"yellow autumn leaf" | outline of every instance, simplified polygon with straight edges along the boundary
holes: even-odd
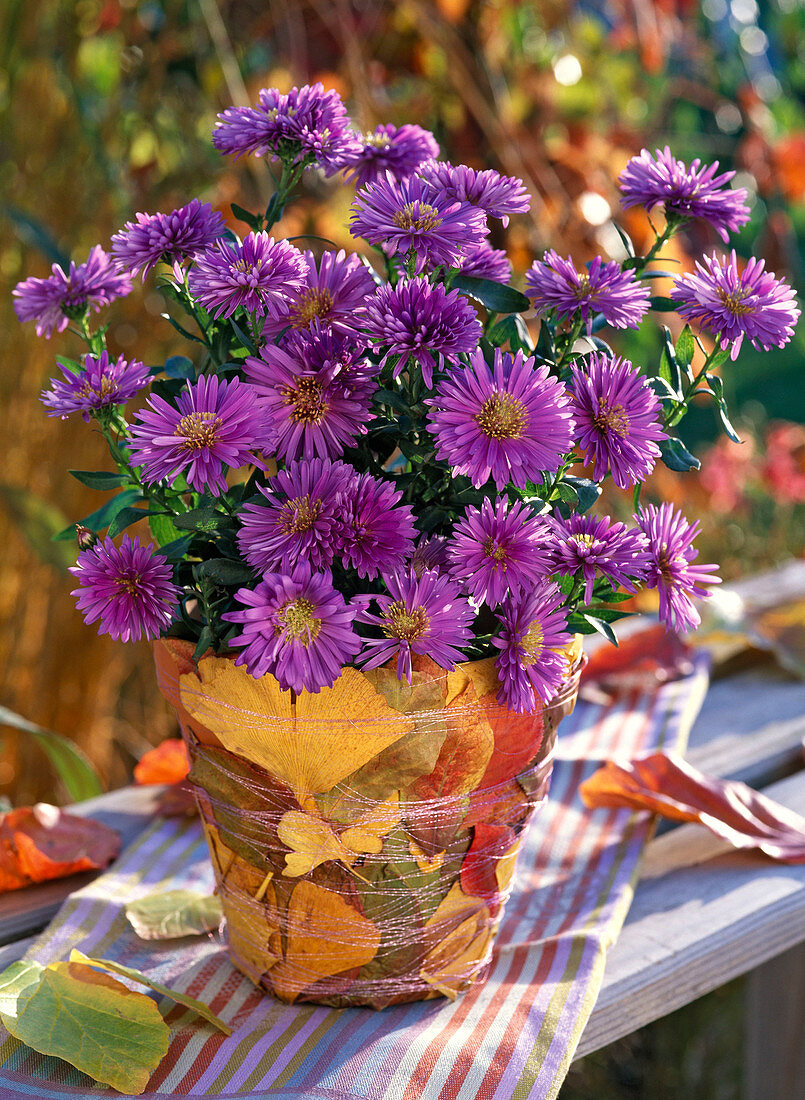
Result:
[[[346,667],[332,688],[323,688],[318,694],[304,692],[297,696],[281,691],[275,678],[269,675],[256,680],[228,659],[209,657],[200,660],[197,673],[180,675],[180,699],[187,712],[213,732],[227,749],[262,767],[288,785],[301,802],[311,794],[328,791],[410,730],[410,720],[393,710],[362,673]]]
[[[360,817],[353,825],[342,832],[339,839],[344,846],[355,853],[380,854],[383,846],[383,838],[400,823],[402,816],[399,798],[399,792],[395,792],[392,796]]]
[[[437,937],[437,941],[424,958],[420,973],[422,979],[452,1001],[471,984],[478,970],[478,963],[484,958],[492,936],[489,910],[482,899],[466,895],[456,881],[425,926],[425,937],[430,933],[430,941]]]
[[[446,855],[446,851],[437,852],[431,859],[427,854],[414,840],[409,838],[409,850],[412,857],[417,864],[420,870],[427,874],[439,870],[443,863]]]
[[[268,973],[275,995],[291,1003],[305,989],[322,979],[365,965],[375,957],[381,940],[380,930],[338,894],[303,880],[294,888],[288,905],[286,947],[284,958]]]
[[[328,823],[307,813],[296,811],[288,811],[282,817],[277,827],[277,834],[282,843],[292,850],[285,855],[286,865],[283,874],[289,877],[297,877],[308,873],[320,864],[332,860],[349,861],[350,855],[336,837]]]
[[[471,684],[477,699],[499,690],[500,683],[495,664],[495,658],[488,658],[476,661],[460,663],[451,671],[447,675],[447,696],[445,700],[445,707],[474,700],[464,700],[460,698]]]
[[[518,836],[513,845],[497,862],[495,866],[495,875],[499,891],[504,896],[509,889],[514,873],[517,856],[521,845],[521,838]]]

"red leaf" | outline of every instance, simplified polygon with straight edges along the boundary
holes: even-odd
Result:
[[[115,831],[94,820],[67,814],[53,806],[39,804],[33,807],[23,807],[7,812],[0,820],[0,891],[18,889],[34,883],[66,876],[76,872],[104,868],[120,853],[120,838]]]
[[[473,840],[462,862],[460,874],[462,890],[469,895],[482,898],[494,916],[499,908],[501,900],[500,887],[496,873],[499,860],[511,850],[516,836],[513,830],[504,825],[490,824],[477,824],[474,829]]]
[[[698,822],[737,848],[758,849],[773,859],[789,863],[805,863],[805,819],[740,782],[721,780],[706,776],[678,756],[657,752],[623,764],[610,761],[580,786],[582,801],[589,807],[621,807],[650,810],[673,820]]]
[[[166,740],[156,747],[146,752],[135,767],[134,776],[136,783],[140,785],[172,784],[181,782],[187,777],[190,765],[186,745],[180,737]]]

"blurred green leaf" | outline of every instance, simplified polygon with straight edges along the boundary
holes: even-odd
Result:
[[[54,732],[33,723],[5,707],[0,706],[0,725],[4,725],[30,734],[47,756],[72,801],[80,801],[91,798],[104,792],[99,776],[88,758],[73,742]]]
[[[74,548],[70,546],[61,546],[54,542],[57,532],[61,532],[66,518],[60,510],[30,491],[0,482],[0,499],[10,514],[13,522],[42,561],[60,570],[65,570],[74,564],[75,556]],[[74,538],[75,530],[74,525],[70,529],[70,536]]]

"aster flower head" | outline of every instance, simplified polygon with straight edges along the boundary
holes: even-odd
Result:
[[[108,352],[104,351],[97,357],[87,354],[84,358],[83,370],[78,375],[62,366],[63,379],[51,379],[51,389],[42,392],[41,401],[50,408],[49,416],[60,416],[63,420],[71,413],[80,412],[85,422],[89,423],[92,415],[102,408],[125,403],[148,385],[150,380],[149,371],[142,363],[135,361],[129,363],[121,356],[115,361],[111,361]]]
[[[223,154],[238,157],[245,154],[279,159],[289,165],[317,165],[329,176],[340,170],[359,148],[359,143],[351,131],[345,107],[338,93],[332,89],[325,91],[321,83],[292,88],[286,95],[275,89],[261,89],[256,107],[230,107],[220,114],[213,133],[213,145]]]
[[[181,590],[172,582],[172,567],[164,556],[154,551],[153,544],[141,545],[138,537],[132,538],[125,533],[118,548],[108,536],[78,554],[77,564],[69,570],[79,580],[79,587],[72,592],[87,625],[99,620],[98,632],[126,642],[138,640],[142,637],[154,639],[175,620]]]
[[[397,181],[408,178],[426,161],[439,155],[439,147],[432,133],[414,124],[406,124],[398,128],[392,124],[378,125],[375,130],[359,137],[359,149],[345,158],[345,165],[348,170],[346,179],[360,187],[390,177]]]
[[[44,278],[30,277],[17,284],[13,291],[15,312],[20,322],[35,321],[37,335],[49,338],[54,330],[61,332],[68,326],[70,319],[82,317],[89,310],[96,312],[117,298],[127,295],[133,287],[130,274],[119,271],[105,251],[99,246],[93,246],[85,263],[77,265],[71,261],[67,274],[59,264],[53,264],[51,276]]]
[[[642,206],[649,212],[657,205],[664,205],[666,218],[699,219],[709,222],[726,243],[730,232],[734,232],[749,221],[750,211],[746,204],[747,192],[744,188],[729,189],[726,184],[735,176],[734,170],[717,175],[718,161],[703,168],[699,159],[693,160],[689,166],[672,155],[667,145],[663,150],[657,149],[653,155],[646,149],[629,161],[619,178],[623,208]]]
[[[438,572],[446,572],[448,564],[447,547],[447,539],[440,536],[420,537],[408,562],[409,567],[414,570],[417,578],[421,578],[422,574],[427,570],[434,570]]]
[[[439,383],[434,396],[425,401],[431,407],[428,428],[435,435],[437,456],[449,463],[456,473],[468,476],[476,487],[484,485],[491,477],[499,489],[510,482],[521,488],[544,472],[555,473],[572,445],[573,429],[569,395],[561,383],[550,377],[547,366],[535,367],[533,357],[524,358],[519,350],[514,357],[495,348],[494,368],[486,363],[482,352],[479,348],[471,357],[470,365],[454,372]]]
[[[520,502],[510,504],[504,497],[494,504],[487,498],[480,508],[468,507],[464,518],[456,524],[448,552],[451,578],[459,582],[477,603],[484,602],[493,609],[510,593],[517,597],[550,572],[552,563],[547,544],[545,524]]]
[[[745,335],[757,350],[767,351],[772,347],[783,347],[791,339],[800,314],[794,291],[787,283],[765,269],[765,261],[751,258],[742,271],[738,270],[736,254],[733,249],[728,260],[714,254],[696,265],[696,273],[683,275],[675,281],[670,292],[681,316],[720,337],[722,348],[732,345],[731,360],[737,359]]]
[[[227,612],[221,617],[226,621],[242,625],[242,630],[230,640],[231,646],[244,647],[234,663],[245,667],[250,675],[256,679],[273,674],[282,690],[318,692],[324,687],[331,687],[341,673],[343,666],[349,664],[361,648],[361,639],[354,633],[353,624],[360,603],[347,604],[342,594],[334,589],[330,575],[312,571],[309,562],[300,561],[289,574],[269,573],[254,589],[242,588],[235,593],[235,598],[245,609]]]
[[[371,244],[381,245],[389,255],[415,253],[417,271],[442,264],[456,265],[466,249],[479,244],[488,233],[485,214],[479,209],[460,202],[437,203],[433,189],[421,178],[414,176],[399,182],[387,178],[371,184],[357,192],[352,209],[351,232],[354,237],[361,237]]]
[[[397,656],[397,678],[412,681],[412,654],[427,655],[443,668],[451,669],[464,658],[460,648],[471,640],[470,626],[475,612],[462,596],[456,583],[434,571],[426,571],[418,578],[413,568],[382,577],[389,594],[374,597],[381,614],[375,615],[363,610],[357,617],[359,621],[375,626],[383,631],[384,637],[379,639],[364,639],[364,646],[359,659],[364,668],[374,668]]]
[[[317,571],[331,567],[336,551],[335,533],[342,516],[341,496],[356,480],[357,476],[352,468],[341,462],[331,462],[327,459],[314,458],[291,464],[271,478],[268,487],[257,486],[264,499],[247,503],[239,512],[240,528],[237,538],[239,549],[250,566],[258,572],[290,571],[297,561],[305,560]]]
[[[645,480],[653,468],[660,452],[658,441],[667,437],[660,425],[660,405],[658,399],[646,381],[628,360],[593,353],[585,361],[585,366],[574,365],[572,369],[572,411],[576,426],[578,446],[586,452],[587,462],[594,462],[593,479],[599,482],[608,471],[622,490]]]
[[[273,338],[289,327],[293,330],[304,330],[317,321],[335,331],[348,333],[354,331],[354,313],[375,290],[375,282],[370,272],[357,254],[347,254],[344,250],[324,252],[318,264],[312,251],[306,251],[303,255],[308,270],[302,286],[278,298],[274,297],[267,303],[268,311],[263,328],[266,338]]]
[[[702,598],[710,596],[707,586],[720,583],[720,578],[712,575],[718,566],[711,564],[694,564],[699,552],[691,546],[699,530],[698,521],[691,524],[669,503],[663,503],[659,508],[648,504],[633,518],[647,538],[649,559],[646,574],[647,587],[659,590],[659,618],[671,629],[683,632],[695,629],[702,620],[692,601],[693,596]]]
[[[226,228],[220,213],[212,210],[211,205],[194,198],[190,203],[168,214],[162,213],[150,214],[136,213],[136,222],[128,222],[111,240],[111,255],[120,269],[135,273],[142,270],[142,280],[158,262],[177,264],[211,245],[225,234]]]
[[[465,165],[455,166],[447,162],[433,160],[423,165],[419,174],[433,187],[438,202],[466,202],[483,210],[489,215],[501,220],[504,226],[508,225],[509,215],[528,212],[530,205],[530,195],[520,178],[504,176],[493,170],[477,170]]]
[[[650,290],[638,280],[632,271],[624,270],[614,261],[605,263],[597,256],[589,265],[587,270],[580,273],[569,257],[565,261],[552,249],[545,252],[542,261],[535,261],[526,275],[526,292],[532,299],[536,313],[543,315],[555,310],[560,320],[569,319],[578,313],[590,332],[594,315],[601,313],[607,324],[615,328],[636,328],[649,308]]]
[[[625,524],[594,516],[571,513],[567,519],[557,516],[546,517],[546,524],[551,534],[550,553],[552,560],[550,572],[557,571],[575,575],[580,571],[585,584],[584,603],[590,603],[597,574],[603,575],[615,590],[620,586],[631,592],[636,592],[633,581],[645,579],[649,561],[646,536],[639,530],[627,528]]]
[[[200,304],[216,318],[229,317],[240,307],[250,312],[263,313],[273,305],[282,308],[287,296],[301,290],[308,275],[308,265],[300,251],[285,240],[276,241],[265,232],[251,232],[239,244],[222,241],[198,254],[189,276],[190,291]]]
[[[259,358],[250,357],[245,360],[245,371],[259,397],[260,411],[274,436],[272,445],[276,454],[287,462],[302,458],[327,457],[336,458],[361,435],[367,432],[366,424],[374,418],[370,410],[371,394],[375,386],[363,376],[351,378],[341,373],[334,374],[330,365],[316,369],[285,349],[269,345],[261,349]],[[289,350],[298,352],[303,342],[299,333],[299,342]]]
[[[428,390],[432,387],[434,367],[442,369],[446,360],[453,363],[459,354],[468,353],[476,348],[483,331],[474,308],[456,290],[446,291],[441,284],[431,285],[424,276],[398,282],[396,286],[382,285],[366,303],[360,314],[360,326],[377,351],[386,349],[381,363],[394,362],[394,378],[399,375],[411,358],[418,364]]]
[[[512,267],[504,250],[493,249],[485,242],[479,245],[466,249],[459,263],[459,270],[462,275],[490,280],[502,283],[508,283],[512,276]]]
[[[155,393],[149,400],[149,407],[138,412],[129,444],[134,463],[143,466],[143,479],[151,484],[183,473],[190,487],[199,492],[208,492],[216,496],[227,490],[226,467],[235,468],[256,461],[253,451],[268,445],[269,440],[253,387],[236,379],[225,381],[213,376],[204,376],[186,386],[172,405]]]
[[[416,532],[413,511],[409,505],[401,504],[402,492],[396,489],[392,482],[382,480],[367,473],[362,473],[346,484],[338,499],[339,520],[336,525],[335,544],[339,556],[344,563],[353,567],[360,577],[373,578],[381,572],[390,572],[402,566],[404,561],[411,553]]]
[[[380,369],[368,356],[364,338],[354,330],[341,330],[335,326],[324,326],[315,318],[307,329],[295,330],[285,336],[280,346],[285,352],[309,373],[319,374],[332,383],[336,383],[347,394],[355,394],[360,400],[368,400],[377,385],[376,379]]]
[[[567,630],[566,611],[562,606],[563,597],[557,585],[544,579],[519,599],[508,597],[502,607],[500,617],[500,634],[491,641],[501,651],[495,663],[501,683],[497,701],[519,713],[532,713],[543,703],[549,703],[563,684],[566,670],[566,659],[557,649],[568,644],[572,639]]]

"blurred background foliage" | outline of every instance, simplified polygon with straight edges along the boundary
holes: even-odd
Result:
[[[153,685],[148,645],[124,647],[85,628],[69,594],[73,548],[49,540],[53,532],[96,507],[99,499],[66,475],[66,468],[105,468],[103,441],[82,423],[46,418],[37,395],[54,371],[54,352],[78,353],[70,334],[42,341],[12,316],[10,289],[26,275],[46,275],[52,262],[81,261],[138,211],[169,210],[198,195],[230,217],[231,200],[256,209],[271,193],[262,161],[223,161],[209,143],[216,113],[231,103],[253,103],[260,87],[320,80],[342,92],[359,127],[415,121],[435,131],[446,158],[523,177],[533,197],[532,212],[492,241],[512,255],[516,279],[549,244],[578,261],[620,254],[613,216],[644,246],[650,235],[643,213],[619,214],[615,178],[631,154],[668,143],[681,158],[719,159],[749,191],[754,216],[737,241],[739,253],[764,255],[771,269],[802,284],[805,207],[805,10],[798,0],[776,0],[760,9],[756,0],[548,0],[539,4],[509,0],[298,0],[7,0],[0,10],[0,279],[0,430],[6,447],[0,487],[4,541],[0,569],[0,703],[34,723],[67,734],[88,754],[108,786],[125,784],[141,751],[173,731]],[[802,546],[805,456],[802,420],[805,392],[800,382],[805,329],[783,352],[760,356],[747,347],[737,366],[724,368],[725,385],[747,441],[742,448],[723,448],[711,407],[694,411],[685,439],[705,460],[701,479],[658,473],[662,490],[703,521],[702,557],[719,562],[729,578],[799,553]],[[173,331],[160,318],[164,303],[151,281],[108,310],[110,351],[155,363],[176,349]],[[345,245],[350,189],[312,176],[279,233],[317,232]],[[0,763],[0,792],[19,804],[54,796],[54,781],[34,744],[6,726]],[[674,243],[671,259],[682,268],[719,241],[695,225]],[[648,337],[627,334],[617,348],[640,363],[659,353]]]

